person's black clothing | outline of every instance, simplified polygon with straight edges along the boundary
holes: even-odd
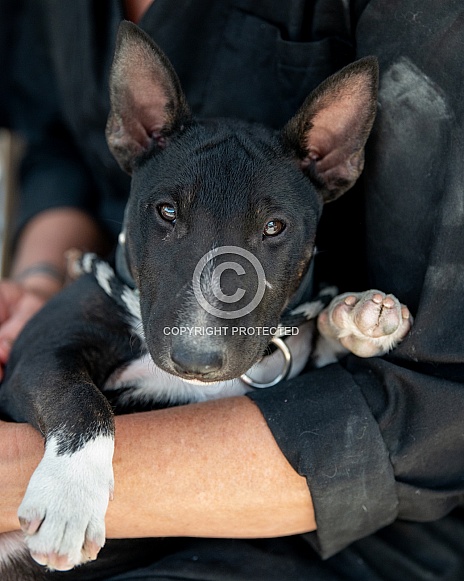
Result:
[[[118,25],[124,14],[122,3],[114,0],[86,0],[58,2],[43,0],[30,3],[24,22],[18,58],[17,126],[30,140],[30,151],[24,167],[20,213],[20,225],[40,210],[61,205],[79,207],[96,215],[114,237],[118,234],[129,185],[129,177],[122,173],[109,151],[105,141],[104,130],[109,109],[108,78]],[[161,47],[174,65],[193,112],[202,117],[232,116],[260,122],[279,128],[288,120],[312,89],[330,74],[354,59],[351,15],[341,10],[343,2],[336,0],[314,3],[300,0],[284,3],[267,0],[257,4],[251,0],[218,2],[214,0],[183,2],[181,13],[176,11],[168,0],[155,0],[139,24]]]
[[[203,116],[236,116],[280,127],[295,111],[307,94],[326,76],[355,58],[374,53],[380,59],[381,77],[378,118],[368,146],[366,166],[361,186],[328,209],[322,225],[318,262],[319,275],[353,291],[366,286],[393,293],[412,310],[416,320],[411,334],[390,356],[365,360],[350,356],[336,364],[251,396],[260,408],[282,450],[294,468],[308,479],[319,529],[309,535],[265,541],[191,540],[153,541],[159,552],[149,567],[115,579],[325,580],[388,581],[462,580],[464,576],[464,522],[461,508],[464,488],[464,313],[460,303],[464,290],[463,112],[462,87],[464,79],[461,51],[464,40],[464,8],[459,0],[373,0],[369,1],[305,0],[199,0],[182,3],[182,11],[170,0],[156,0],[140,23],[172,60],[194,112]],[[77,206],[96,214],[113,235],[118,232],[129,183],[112,159],[103,139],[108,108],[107,79],[117,26],[123,15],[119,2],[99,0],[36,2],[31,10],[44,12],[44,30],[37,15],[24,27],[25,47],[38,37],[44,53],[24,49],[18,70],[24,98],[36,106],[18,110],[18,124],[30,138],[30,153],[24,165],[21,224],[42,209],[59,205]],[[85,567],[66,578],[83,578]],[[32,81],[28,70],[31,59],[36,74]]]
[[[12,81],[15,56],[15,48],[17,45],[17,39],[20,27],[21,16],[24,0],[0,0],[0,128],[10,128],[11,124],[11,118],[12,102],[14,99],[14,90],[12,86]]]

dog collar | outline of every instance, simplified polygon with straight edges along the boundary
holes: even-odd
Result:
[[[111,298],[127,313],[132,322],[138,324],[141,320],[139,292],[129,270],[125,253],[125,240],[120,234],[120,242],[116,256],[116,264],[119,264],[119,268],[113,269],[108,262],[101,259],[92,253],[86,253],[76,259],[73,265],[73,270],[76,275],[85,274],[91,274],[102,289]],[[325,287],[314,300],[306,301],[292,308],[291,303],[282,316],[276,332],[270,343],[282,352],[284,360],[282,371],[272,381],[265,383],[254,381],[248,374],[244,374],[240,377],[247,385],[259,389],[273,387],[287,378],[290,372],[292,363],[292,354],[284,339],[289,335],[289,330],[317,317],[320,312],[327,306],[338,290],[333,287]],[[312,280],[312,272],[308,272],[304,280]],[[308,290],[304,287],[302,292],[297,294],[303,296]]]
[[[337,293],[336,287],[325,287],[318,295],[315,299],[304,302],[293,308],[289,306],[282,316],[276,334],[271,340],[270,344],[280,350],[283,356],[283,366],[281,371],[276,378],[269,382],[258,382],[254,380],[246,373],[241,376],[242,381],[254,388],[261,389],[275,386],[276,385],[287,378],[291,370],[292,362],[292,354],[284,339],[289,336],[289,330],[290,330],[316,318],[319,314],[330,302]],[[303,289],[302,296],[306,289]]]

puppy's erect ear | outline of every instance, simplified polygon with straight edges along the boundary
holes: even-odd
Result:
[[[378,80],[378,66],[376,57],[366,57],[346,67],[326,80],[311,93],[295,116],[289,121],[282,131],[283,143],[296,154],[303,170],[307,172],[320,191],[325,202],[334,200],[354,185],[362,171],[364,163],[364,147],[372,127],[376,112]]]
[[[110,76],[110,91],[111,109],[106,128],[106,135],[109,148],[122,168],[130,174],[135,160],[156,143],[162,149],[166,144],[166,140],[190,120],[191,115],[180,85],[179,80],[167,58],[146,33],[132,23],[126,21],[121,23],[118,33],[114,58]]]

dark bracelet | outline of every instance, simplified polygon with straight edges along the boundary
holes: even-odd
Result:
[[[16,276],[15,275],[14,280],[18,282],[23,282],[27,278],[31,276],[38,275],[45,275],[55,280],[61,284],[64,284],[65,277],[63,273],[54,265],[50,263],[46,262],[40,262],[38,263],[26,268]]]

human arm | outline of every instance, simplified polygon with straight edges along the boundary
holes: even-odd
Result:
[[[376,166],[378,178],[385,183],[384,190],[366,187],[381,210],[370,207],[368,240],[374,260],[373,278],[379,280],[385,271],[389,289],[401,289],[395,293],[403,299],[405,290],[420,304],[412,337],[394,357],[382,362],[361,362],[350,358],[344,367],[335,366],[258,396],[267,421],[271,421],[275,436],[299,471],[308,475],[312,497],[318,505],[318,533],[335,539],[339,532],[339,515],[344,514],[343,524],[347,527],[341,546],[390,522],[399,515],[405,518],[439,518],[459,502],[463,452],[462,447],[462,328],[461,313],[462,291],[459,260],[464,246],[449,238],[460,234],[451,226],[459,226],[457,209],[443,224],[436,219],[446,215],[436,204],[426,204],[429,189],[442,195],[443,187],[430,187],[432,168],[435,176],[439,151],[447,151],[434,140],[432,161],[425,156],[426,167],[412,174],[398,164],[400,154],[411,168],[411,151],[400,150],[396,124],[391,123],[394,147],[386,149],[381,142],[375,159],[392,159],[393,171],[382,171]],[[415,227],[419,206],[433,214],[437,232],[433,239],[418,236]],[[393,238],[389,253],[379,252],[375,243]],[[332,520],[329,513],[320,515],[334,498],[338,507]],[[409,120],[414,107],[413,100],[405,102]],[[425,265],[421,278],[413,268],[417,264]],[[410,231],[415,239],[407,243],[404,230]],[[405,130],[410,134],[411,123],[401,123]],[[336,241],[346,256],[346,245]],[[340,446],[340,436],[347,436],[344,446]],[[421,175],[427,177],[425,184],[416,179]],[[398,190],[400,181],[404,186],[400,197]],[[395,72],[397,78],[403,70],[400,66]],[[380,228],[388,231],[388,237],[379,232]],[[385,482],[388,486],[388,496],[384,496]],[[424,142],[424,133],[415,144]],[[384,112],[392,103],[384,102]],[[367,505],[364,498],[368,493],[370,501]],[[330,547],[329,551],[337,550],[340,545]],[[462,208],[456,199],[454,208]],[[428,283],[421,287],[426,274]],[[424,214],[419,222],[426,222]],[[380,504],[380,514],[375,512]]]
[[[106,520],[108,537],[175,536],[259,537],[294,534],[315,529],[315,524],[310,495],[305,480],[294,471],[280,452],[258,408],[246,397],[221,400],[116,418],[115,483],[115,496],[109,507]],[[0,478],[4,491],[2,498],[0,529],[4,531],[18,528],[16,512],[30,476],[43,455],[42,437],[26,424],[2,424]]]
[[[50,209],[39,213],[26,224],[18,241],[10,279],[0,282],[0,363],[5,364],[8,358],[12,343],[25,323],[52,296],[61,289],[65,279],[66,265],[65,252],[72,248],[103,253],[106,249],[105,240],[96,222],[85,212],[76,208],[64,207]]]
[[[354,373],[360,381],[368,363],[372,365],[366,374],[364,390],[347,380],[352,374],[337,365],[314,372],[314,379],[308,384],[308,375],[288,383],[289,391],[284,388],[260,391],[262,412],[246,397],[227,399],[116,418],[115,499],[110,503],[107,518],[108,537],[165,536],[218,536],[257,537],[289,534],[315,530],[314,508],[319,509],[317,537],[313,537],[315,545],[324,555],[347,545],[347,539],[356,540],[400,517],[415,520],[431,520],[444,515],[459,502],[460,495],[462,446],[449,447],[457,428],[463,424],[458,405],[460,387],[440,380],[411,374],[411,385],[427,381],[426,392],[436,383],[438,396],[433,405],[418,407],[420,393],[413,397],[398,382],[391,387],[391,400],[372,380],[372,372],[378,366],[398,370],[397,365],[381,360],[354,360]],[[3,490],[0,527],[5,531],[17,527],[16,511],[30,476],[43,455],[42,437],[27,425],[2,423],[0,477]],[[448,457],[440,459],[442,447],[428,445],[429,437],[435,438],[437,416],[451,420],[446,428]],[[378,392],[370,402],[378,419],[374,417],[364,396]],[[449,490],[443,490],[441,483],[450,483]],[[274,436],[284,450],[285,456],[281,453]],[[288,434],[281,433],[283,424]],[[388,371],[378,371],[380,377]],[[392,438],[399,434],[398,443]]]

